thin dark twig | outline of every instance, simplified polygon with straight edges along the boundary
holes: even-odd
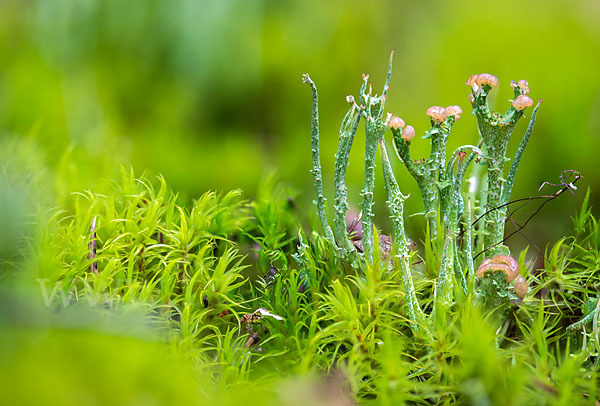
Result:
[[[548,182],[544,182],[538,190],[540,190],[547,185],[555,187],[563,187],[552,195],[533,196],[525,198],[517,199],[496,207],[489,210],[480,216],[473,222],[471,226],[475,225],[477,222],[491,212],[511,205],[520,202],[526,202],[526,203],[510,211],[508,217],[513,223],[515,230],[503,239],[503,240],[484,249],[474,256],[473,260],[485,252],[494,247],[504,243],[514,235],[518,233],[524,236],[521,232],[528,224],[536,214],[538,214],[547,203],[557,198],[567,190],[573,194],[573,191],[577,188],[573,185],[583,176],[580,173],[574,170],[565,170],[560,174],[561,183],[555,184]],[[544,199],[542,203],[534,211],[529,213],[529,216],[523,224],[519,224],[514,221],[513,216],[518,210],[526,206],[530,201]],[[533,244],[537,250],[541,252],[538,247]],[[574,177],[573,181],[567,182],[567,181]],[[568,175],[566,179],[564,175]],[[526,237],[525,237],[528,241],[530,240]]]
[[[556,198],[565,191],[568,190],[572,192],[574,188],[574,184],[582,177],[578,172],[570,170],[562,172],[576,172],[576,177],[573,181],[568,184],[552,184],[548,182],[544,182],[538,190],[541,190],[542,187],[546,185],[551,185],[557,187],[564,186],[563,189],[557,191],[556,193],[549,195],[532,196],[524,198],[516,199],[498,206],[492,208],[487,211],[474,220],[471,226],[473,226],[483,218],[493,211],[501,209],[520,202],[526,202],[525,204],[519,207],[524,207],[529,203],[534,200],[544,199],[551,200]],[[457,236],[460,237],[466,231],[464,230]],[[519,208],[513,210],[512,213],[516,212]],[[562,180],[562,173],[561,178]]]
[[[543,253],[539,247],[524,233],[523,234],[522,230],[525,226],[521,225],[515,221],[513,217],[511,215],[510,219],[515,229],[529,244],[535,248],[538,253],[538,254],[543,255]]]
[[[474,260],[486,251],[504,243],[513,236],[518,233],[524,237],[541,254],[540,248],[527,237],[522,231],[528,224],[541,210],[547,203],[557,198],[567,190],[572,193],[577,188],[573,185],[583,176],[578,171],[572,170],[566,170],[561,172],[560,177],[561,183],[555,184],[548,182],[543,182],[538,191],[545,186],[563,187],[553,194],[548,195],[532,196],[524,198],[516,199],[488,210],[472,222],[471,228],[480,220],[493,211],[507,207],[509,211],[505,222],[511,221],[515,229],[501,241],[482,250],[473,257]],[[528,213],[528,217],[523,224],[517,223],[513,217],[516,212],[525,207],[534,200],[539,200],[545,199],[536,209]],[[467,231],[464,229],[457,236],[458,239]],[[413,263],[415,265],[424,262],[422,259]],[[514,208],[509,207],[518,203],[523,203]]]
[[[522,208],[526,206],[530,202],[522,202],[524,203],[513,209],[509,207],[509,212],[505,221],[506,224],[509,220],[513,225],[514,229],[532,246],[537,250],[540,255],[544,255],[541,250],[526,234],[521,231],[525,226],[517,222],[514,218],[514,214]],[[526,214],[529,215],[534,214],[535,210]]]
[[[582,176],[577,171],[573,170],[566,170],[562,172],[560,176],[561,182],[560,184],[555,184],[548,182],[543,182],[538,191],[542,189],[544,186],[549,185],[555,187],[566,187],[570,191],[573,196],[575,191],[572,191],[576,189],[573,184]],[[575,179],[571,182],[566,182],[564,178],[565,173],[571,176],[575,175]]]

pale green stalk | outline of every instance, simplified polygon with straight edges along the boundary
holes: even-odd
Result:
[[[323,194],[322,175],[320,159],[319,138],[319,125],[318,102],[318,97],[316,85],[311,79],[308,74],[303,74],[302,81],[310,86],[312,93],[312,112],[311,135],[312,161],[313,167],[311,171],[313,175],[314,182],[316,193],[316,204],[319,217],[325,238],[328,239],[335,247],[335,239],[327,218],[326,199]]]
[[[366,129],[365,171],[365,184],[362,193],[363,198],[361,207],[362,209],[362,228],[363,236],[362,241],[365,254],[368,261],[372,262],[373,258],[373,228],[372,219],[373,215],[375,172],[375,162],[378,142],[384,132],[379,130],[371,120],[367,120]]]
[[[454,236],[454,265],[453,263],[454,271],[454,275],[456,280],[459,284],[465,296],[468,293],[467,284],[463,270],[460,264],[458,252],[458,244]]]
[[[365,185],[362,191],[363,200],[361,205],[362,211],[362,228],[363,236],[362,240],[365,256],[369,262],[373,262],[373,225],[372,220],[373,216],[374,192],[376,156],[377,148],[388,126],[389,118],[384,122],[382,120],[386,97],[387,92],[389,88],[389,83],[391,79],[393,51],[390,56],[386,81],[381,96],[372,96],[370,89],[368,95],[361,91],[361,104],[364,100],[366,107],[364,111],[366,126],[365,172]],[[366,76],[365,81],[369,78]]]
[[[505,203],[504,199],[511,191],[503,191],[508,180],[503,177],[508,144],[517,122],[523,116],[523,110],[518,110],[511,106],[504,115],[490,112],[487,99],[488,94],[491,89],[490,85],[484,85],[473,92],[474,112],[477,118],[479,130],[483,140],[488,167],[488,191],[486,209],[489,212],[485,220],[485,227],[484,244],[486,248],[500,244],[504,236],[505,220],[504,211],[496,209]],[[519,153],[518,159],[519,161],[531,133],[529,132],[522,143],[523,148]],[[517,163],[513,172],[509,187],[511,190],[518,165]],[[501,247],[497,249],[487,251],[486,256],[493,256]],[[521,94],[519,88],[515,87],[515,98]]]
[[[453,281],[454,265],[454,239],[448,235],[446,239],[442,256],[440,270],[437,283],[435,303],[447,307],[451,305],[453,298],[453,287],[454,279]]]
[[[425,318],[424,314],[418,303],[410,268],[410,258],[408,254],[408,242],[405,233],[403,211],[406,197],[401,193],[393,172],[387,153],[384,141],[381,139],[380,144],[382,160],[382,164],[385,186],[388,197],[387,204],[391,221],[393,226],[396,254],[395,255],[402,268],[402,273],[403,283],[406,295],[406,302],[409,318],[412,322],[411,327],[414,331],[418,331],[420,326]]]
[[[508,175],[506,180],[506,184],[502,196],[502,200],[505,204],[509,201],[517,171],[524,151],[527,145],[532,133],[535,124],[537,113],[540,103],[538,102],[534,109],[527,129],[522,139],[516,152]]]
[[[428,172],[424,161],[414,161],[411,156],[410,151],[410,142],[401,138],[402,128],[396,130],[392,129],[394,145],[397,156],[407,169],[409,173],[415,180],[421,192],[424,207],[425,217],[430,221],[430,229],[435,235],[435,208],[434,204],[436,200],[435,197],[435,184],[429,181]]]
[[[444,194],[440,187],[444,188],[444,184],[447,176],[444,171],[446,156],[446,147],[449,134],[454,122],[454,118],[450,118],[442,123],[434,123],[432,120],[432,128],[427,132],[426,137],[431,139],[431,149],[429,159],[416,162],[411,159],[409,148],[410,142],[406,141],[401,138],[402,129],[393,130],[394,140],[394,144],[398,156],[415,179],[419,187],[424,205],[425,216],[428,221],[431,232],[434,238],[437,232],[437,215],[441,205],[440,196]],[[444,216],[445,210],[442,210],[442,218],[445,222]]]
[[[465,245],[467,268],[468,294],[472,294],[474,286],[475,269],[474,268],[472,234],[472,221],[473,221],[471,204],[471,200],[470,196],[467,200],[467,207],[466,214],[467,218],[465,226]]]
[[[338,150],[335,156],[335,172],[334,176],[335,186],[335,205],[334,228],[337,245],[342,249],[342,255],[353,261],[357,259],[357,254],[356,250],[350,242],[348,235],[346,221],[346,213],[349,208],[347,197],[347,189],[345,181],[346,172],[349,162],[349,155],[360,120],[360,112],[358,106],[353,103],[344,120],[340,129],[339,138]]]

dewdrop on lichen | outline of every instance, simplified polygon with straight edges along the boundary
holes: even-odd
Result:
[[[493,272],[500,271],[505,273],[507,282],[509,283],[513,281],[519,274],[519,267],[517,261],[513,257],[505,255],[496,255],[498,256],[484,260],[478,268],[477,273],[477,277],[481,278],[488,272]]]
[[[431,117],[432,121],[437,124],[439,124],[445,121],[447,117],[448,113],[447,112],[443,107],[437,106],[433,106],[429,108],[428,107],[426,114]]]
[[[459,119],[461,114],[462,114],[462,109],[459,107],[461,106],[453,105],[451,106],[449,106],[445,109],[448,116],[454,116],[456,121],[457,120]]]
[[[402,132],[401,138],[406,141],[409,142],[414,138],[415,134],[415,129],[411,126],[409,125],[405,127]]]
[[[349,95],[345,97],[347,102],[352,104],[355,103],[355,100],[353,95]]]
[[[397,130],[400,128],[404,128],[405,126],[405,122],[400,117],[394,116],[390,119],[389,123],[389,127],[395,130]]]
[[[512,102],[512,106],[516,109],[520,111],[524,109],[533,105],[533,100],[528,96],[521,94]]]

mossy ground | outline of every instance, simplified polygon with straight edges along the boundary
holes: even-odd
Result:
[[[547,248],[544,269],[532,269],[520,255],[521,272],[531,286],[523,303],[503,302],[488,312],[477,298],[464,296],[415,336],[404,308],[404,292],[398,272],[383,266],[376,246],[374,263],[357,270],[341,262],[326,240],[301,225],[307,219],[295,208],[288,189],[268,179],[255,201],[244,200],[242,192],[206,193],[189,205],[182,205],[163,179],[136,178],[132,172],[123,170],[121,179],[111,182],[105,194],[88,192],[67,196],[62,206],[43,210],[40,204],[23,241],[3,268],[0,345],[2,397],[8,403],[130,404],[135,403],[210,404],[348,404],[352,402],[386,404],[588,404],[597,398],[598,342],[597,290],[600,285],[600,230],[587,202],[574,217],[574,233]],[[433,307],[432,271],[425,262],[414,266],[417,294],[426,311]],[[440,246],[426,244],[413,260],[439,261]],[[262,307],[284,320],[266,316],[257,323],[245,324],[241,317]],[[89,258],[90,225],[97,217],[97,257]],[[586,322],[567,328],[587,315]],[[92,272],[91,263],[97,262],[98,274]]]

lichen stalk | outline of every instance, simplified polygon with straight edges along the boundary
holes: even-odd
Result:
[[[385,128],[381,129],[377,124],[375,119],[366,119],[366,138],[365,161],[365,184],[362,193],[363,198],[361,206],[362,212],[362,226],[363,236],[362,240],[365,254],[368,260],[372,263],[373,257],[373,228],[372,219],[374,215],[373,210],[374,198],[374,189],[376,158],[377,147],[383,135]]]
[[[395,50],[396,49],[392,50],[390,54],[387,73],[386,78],[382,92],[381,101],[381,110],[382,112],[385,108],[385,104],[387,99],[387,94],[389,90],[389,86],[391,79],[393,62],[393,58]]]
[[[415,179],[420,190],[424,206],[424,211],[433,237],[435,237],[438,228],[437,224],[438,212],[441,208],[442,220],[446,222],[444,206],[447,202],[440,202],[440,196],[444,196],[444,191],[440,190],[447,187],[447,175],[444,170],[446,158],[446,149],[448,137],[456,118],[454,115],[445,116],[446,112],[443,108],[434,106],[428,112],[432,109],[438,109],[437,113],[444,115],[441,119],[431,119],[432,126],[424,138],[431,138],[431,149],[429,159],[418,161],[413,161],[410,156],[409,146],[410,142],[402,139],[400,130],[393,130],[395,147],[397,155],[407,168],[409,172]]]
[[[461,191],[463,177],[466,170],[475,157],[481,156],[481,152],[479,148],[471,145],[460,146],[452,155],[446,166],[446,170],[444,176],[446,185],[441,191],[441,208],[446,228],[446,238],[451,240],[454,252],[447,255],[454,255],[454,262],[447,261],[446,266],[442,260],[441,275],[445,266],[449,267],[453,267],[455,278],[466,296],[467,292],[467,284],[464,273],[459,265],[458,256],[458,244],[457,240],[459,231],[459,221],[464,211],[464,203]],[[465,151],[469,149],[473,151],[467,159]],[[454,168],[456,163],[456,172]],[[466,227],[470,228],[470,224]]]
[[[335,241],[333,233],[327,219],[326,200],[323,193],[322,177],[322,173],[320,160],[319,133],[318,95],[316,86],[307,73],[302,76],[302,81],[310,86],[312,93],[312,111],[311,134],[312,162],[312,167],[311,172],[313,175],[314,184],[316,193],[316,198],[315,203],[317,207],[318,214],[325,238],[335,245]]]
[[[506,155],[507,147],[517,122],[522,117],[524,106],[519,102],[519,96],[524,97],[530,101],[529,96],[525,97],[525,92],[529,92],[514,85],[515,101],[505,114],[501,114],[491,111],[488,105],[487,97],[492,87],[488,82],[482,83],[480,79],[470,80],[466,83],[472,86],[472,102],[483,144],[488,167],[488,192],[486,206],[488,213],[485,220],[485,227],[484,244],[486,248],[494,246],[497,248],[486,251],[486,257],[490,257],[502,251],[503,247],[497,245],[503,242],[505,222],[505,211],[495,209],[505,203],[504,198],[508,192],[504,189],[507,181],[504,177],[504,165],[507,160]],[[487,76],[494,79],[493,87],[497,84],[497,79],[491,75],[483,74],[477,77]],[[514,172],[510,187],[511,188],[514,180]]]
[[[425,213],[427,213],[433,209],[433,205],[435,190],[435,185],[428,181],[427,172],[424,160],[419,161],[415,161],[411,158],[410,149],[410,142],[401,138],[402,129],[396,130],[392,129],[393,137],[393,143],[397,156],[407,169],[409,173],[416,181],[421,193],[425,208]]]
[[[401,138],[402,129],[397,130],[392,130],[393,136],[393,143],[397,156],[400,160],[405,166],[410,174],[414,177],[418,184],[425,179],[424,169],[422,166],[422,161],[413,161],[410,154],[410,141],[407,141]]]
[[[474,281],[475,273],[473,256],[472,225],[473,218],[472,215],[471,199],[470,196],[467,200],[466,217],[467,217],[465,227],[465,252],[467,268],[467,276],[468,294],[472,294],[474,286]]]
[[[489,212],[485,220],[486,230],[484,241],[486,247],[490,247],[502,241],[504,232],[504,221],[501,215],[501,212],[494,209],[502,204],[502,192],[505,181],[503,175],[503,171],[506,158],[506,151],[514,126],[498,126],[494,127],[484,122],[480,122],[480,129],[485,129],[482,133],[484,137],[485,154],[488,158],[488,191],[486,208]]]
[[[451,305],[453,298],[453,290],[454,256],[454,239],[447,233],[446,239],[442,255],[439,275],[438,278],[436,290],[436,296],[435,300],[436,304],[440,304],[446,307]]]
[[[441,129],[434,126],[428,134],[431,138],[431,148],[430,157],[425,161],[426,175],[424,181],[422,181],[420,187],[423,198],[425,211],[425,215],[429,222],[433,238],[437,233],[437,215],[440,205],[440,197],[439,182],[443,181],[441,177],[445,159],[446,147],[449,129]]]
[[[367,75],[364,76],[364,82],[361,88],[360,101],[364,102],[365,108],[363,114],[365,119],[366,135],[365,160],[365,183],[361,194],[363,198],[361,205],[362,213],[362,228],[363,236],[362,240],[365,256],[369,262],[373,262],[373,226],[372,219],[374,215],[373,211],[376,156],[378,146],[388,126],[391,115],[388,115],[384,122],[383,119],[386,94],[389,88],[389,84],[391,77],[393,51],[389,61],[387,78],[384,87],[383,94],[379,96],[371,94],[371,87],[368,86],[369,92],[365,93],[367,88],[366,83],[368,79]]]
[[[517,171],[523,154],[531,136],[535,123],[538,109],[540,105],[541,99],[533,110],[531,118],[526,131],[522,139],[521,140],[516,152],[508,175],[506,179],[506,183],[505,187],[503,191],[502,200],[505,204],[509,201]]]
[[[390,218],[392,222],[396,252],[395,255],[402,269],[402,275],[403,283],[406,295],[406,302],[409,318],[412,322],[411,326],[415,332],[419,330],[419,327],[425,318],[424,314],[419,305],[415,290],[410,267],[410,262],[408,246],[408,241],[405,234],[403,208],[406,197],[401,193],[393,172],[385,146],[384,140],[380,140],[383,173],[385,186],[388,197],[386,204],[387,204]]]
[[[464,202],[461,191],[463,178],[467,169],[476,157],[479,159],[482,154],[481,150],[477,147],[472,145],[465,145],[456,149],[451,156],[452,159],[447,163],[445,177],[447,179],[445,187],[442,194],[441,208],[443,216],[444,222],[448,227],[453,235],[457,235],[460,216],[464,213]],[[470,149],[472,152],[467,159],[465,151]],[[456,163],[456,172],[454,172],[454,166]]]
[[[356,250],[350,242],[346,224],[346,214],[349,207],[347,197],[347,189],[345,181],[346,172],[349,162],[349,155],[360,120],[360,109],[354,102],[340,128],[338,149],[335,158],[335,172],[334,176],[335,188],[335,204],[334,229],[337,245],[341,248],[343,257],[348,258],[353,261],[357,259],[357,254]]]
[[[465,276],[463,269],[460,263],[458,249],[458,245],[456,237],[454,237],[454,258],[453,267],[455,280],[456,280],[462,290],[463,294],[466,296],[468,292],[467,282]]]

